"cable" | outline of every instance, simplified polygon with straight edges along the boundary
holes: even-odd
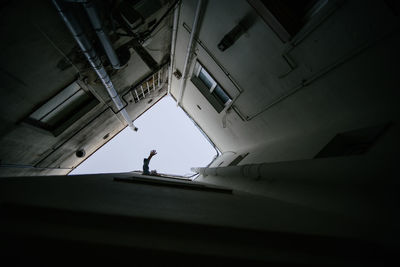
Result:
[[[37,24],[34,24],[35,28],[44,36],[57,51],[73,66],[78,73],[80,73],[80,71],[77,67],[59,47],[53,42],[47,34],[43,31],[42,30]]]

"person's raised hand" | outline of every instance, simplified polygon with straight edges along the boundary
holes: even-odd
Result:
[[[153,156],[157,154],[156,150],[151,150],[150,155]]]

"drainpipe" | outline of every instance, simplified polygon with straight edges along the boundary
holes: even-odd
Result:
[[[290,161],[248,164],[236,166],[216,167],[204,167],[192,168],[192,171],[197,172],[207,179],[207,176],[218,177],[228,177],[232,179],[239,176],[244,182],[247,178],[249,182],[262,180],[269,183],[291,182],[298,183],[303,182],[312,183],[329,186],[335,184],[342,184],[355,185],[359,186],[368,184],[375,185],[380,176],[380,170],[388,167],[392,163],[381,160],[374,160],[372,164],[366,164],[369,160],[364,157],[355,157],[350,159],[336,158],[329,158],[311,159]],[[360,170],[359,166],[364,166],[364,170]],[[380,169],[375,167],[380,165]]]
[[[192,49],[194,38],[194,37],[197,33],[197,26],[201,9],[202,1],[203,0],[199,0],[197,4],[197,6],[194,21],[192,26],[192,30],[187,48],[187,52],[186,55],[185,60],[180,88],[180,96],[177,101],[177,105],[179,106],[183,98],[188,72],[189,61],[191,57],[192,53]]]
[[[102,82],[114,103],[129,126],[132,130],[137,131],[137,128],[133,124],[132,120],[126,110],[123,104],[114,87],[112,82],[105,69],[100,59],[94,49],[91,43],[83,31],[77,20],[73,15],[73,14],[64,9],[63,10],[63,5],[61,0],[52,0],[55,6],[63,20],[86,57],[92,67]]]
[[[120,67],[120,62],[116,53],[112,46],[107,34],[104,31],[101,20],[93,3],[90,0],[86,0],[83,5],[85,9],[93,27],[94,28],[99,39],[105,51],[108,58],[114,69],[119,69]]]
[[[180,3],[178,3],[175,8],[174,13],[174,17],[172,33],[171,45],[170,60],[170,64],[168,76],[168,95],[172,94],[171,93],[172,74],[174,66],[175,48],[176,44],[176,40],[178,24],[178,20],[180,7]]]

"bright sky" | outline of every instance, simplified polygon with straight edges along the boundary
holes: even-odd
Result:
[[[160,173],[183,175],[193,174],[190,169],[192,167],[203,167],[210,163],[213,158],[216,154],[216,150],[212,146],[201,133],[182,109],[176,106],[176,102],[170,96],[166,96],[136,120],[134,122],[135,126],[140,129],[136,132],[127,127],[70,173],[71,174],[111,173],[128,172],[135,170],[142,170],[143,159],[148,157],[151,150],[154,149],[159,153],[153,157],[149,165],[151,170],[156,170]]]

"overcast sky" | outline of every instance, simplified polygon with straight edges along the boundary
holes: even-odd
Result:
[[[196,127],[193,123],[170,96],[166,96],[141,116],[133,123],[140,129],[136,132],[132,131],[129,127],[126,128],[91,156],[82,163],[74,170],[70,174],[112,173],[123,172],[127,172],[135,170],[142,170],[143,158],[148,157],[150,150],[155,149],[158,154],[153,157],[150,163],[150,170],[156,170],[160,173],[184,175],[192,174],[190,167],[200,167],[208,165],[216,154],[216,151]]]

